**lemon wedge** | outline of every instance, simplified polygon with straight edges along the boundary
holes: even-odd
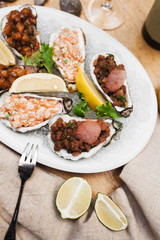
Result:
[[[5,45],[1,39],[0,40],[0,64],[2,64],[6,66],[13,65],[15,65],[16,61],[15,62],[15,58],[14,56],[7,46]]]
[[[83,215],[88,209],[91,203],[92,191],[90,186],[87,182],[87,181],[82,178],[78,177],[72,177],[63,183],[59,190],[57,194],[56,201],[56,205],[63,219],[69,218],[70,219],[76,219]]]
[[[76,78],[76,86],[79,92],[82,92],[84,95],[85,100],[86,100],[91,108],[94,108],[99,105],[105,104],[105,100],[98,90],[97,89],[94,84],[85,73],[84,70],[83,72],[80,66],[78,68],[78,72]]]
[[[26,92],[30,91],[41,92],[48,92],[48,91],[52,92],[57,92],[61,91],[68,92],[66,85],[62,78],[58,77],[57,75],[45,73],[35,73],[31,74],[28,74],[18,78],[14,81],[9,91],[9,92],[13,93],[20,92]]]
[[[95,203],[95,211],[98,218],[105,226],[112,230],[116,231],[120,231],[126,229],[128,225],[127,220],[125,216],[115,203],[108,197],[107,196],[100,193],[99,192]]]

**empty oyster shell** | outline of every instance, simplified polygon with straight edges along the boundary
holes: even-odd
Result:
[[[1,22],[1,26],[2,34],[4,38],[5,42],[10,48],[17,57],[20,57],[20,55],[24,55],[25,56],[24,54],[20,53],[18,49],[11,46],[7,41],[7,36],[11,36],[10,35],[6,35],[4,32],[5,27],[8,21],[7,16],[9,15],[4,16]],[[36,39],[39,44],[39,49],[40,47],[40,38],[39,33],[38,33],[36,28],[36,24],[33,23],[31,26],[32,26],[32,30],[31,27],[29,31],[33,33],[31,33],[29,34],[36,35]],[[27,8],[31,9],[33,15],[37,18],[37,13],[36,9],[32,6],[28,4],[24,5],[14,10],[18,10],[19,12],[25,8]],[[26,46],[29,47],[27,46],[31,47],[28,44],[28,42],[26,42]],[[26,22],[25,25],[25,31],[27,27],[27,26]],[[17,18],[18,24],[20,24],[20,20],[19,18],[19,22]],[[21,31],[20,29],[19,31]],[[16,39],[15,41],[17,41]],[[27,39],[26,41],[28,41]],[[16,26],[16,23],[15,24]]]
[[[56,64],[56,66],[60,72],[67,84],[69,89],[74,90],[76,90],[75,80],[78,70],[78,66],[80,65],[82,69],[84,69],[85,53],[85,36],[83,32],[80,28],[67,26],[69,27],[61,28],[52,33],[49,40],[49,46],[52,47],[54,52],[53,59]]]
[[[109,119],[103,119],[103,122],[109,124],[109,135],[103,142],[99,142],[99,144],[94,146],[94,143],[93,145],[89,151],[83,151],[78,155],[73,155],[71,151],[63,148],[59,151],[55,151],[55,142],[53,141],[52,134],[52,130],[54,134],[52,125],[60,118],[63,118],[61,119],[69,125],[66,126],[67,130],[72,124],[71,122],[75,120],[78,122],[84,122],[88,121],[97,122],[97,119],[83,119],[79,117],[72,116],[65,114],[56,114],[50,119],[49,124],[49,128],[50,130],[48,134],[48,143],[52,151],[54,152],[61,157],[75,161],[76,161],[82,158],[88,158],[95,154],[99,150],[103,147],[109,144],[112,139],[116,134],[122,127],[122,123],[118,124],[114,124],[114,121]],[[79,140],[75,139],[77,140],[75,141],[81,141]],[[72,137],[72,134],[69,135]],[[67,140],[67,137],[64,138]]]
[[[37,93],[33,94],[29,93],[17,94],[11,94],[7,92],[6,92],[1,95],[0,100],[0,118],[3,123],[8,127],[15,131],[24,132],[30,131],[38,129],[47,124],[48,124],[49,120],[54,114],[61,113],[66,113],[70,111],[72,107],[72,100],[71,100],[67,98],[62,98],[43,96]]]
[[[128,117],[133,110],[133,106],[129,92],[128,83],[127,84],[127,80],[126,76],[123,85],[124,85],[126,89],[125,98],[124,96],[125,102],[124,106],[119,106],[114,103],[110,96],[106,93],[105,92],[98,81],[96,76],[94,72],[95,68],[94,64],[96,60],[97,60],[100,55],[104,56],[105,58],[110,55],[112,56],[114,55],[103,53],[99,53],[92,58],[90,66],[90,72],[92,79],[92,80],[96,86],[102,94],[107,101],[111,102],[113,106],[117,111],[118,112],[124,117]],[[120,64],[120,60],[116,57],[116,63],[117,65]]]

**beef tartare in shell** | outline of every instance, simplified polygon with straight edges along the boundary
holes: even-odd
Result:
[[[90,72],[92,79],[94,83],[103,95],[107,101],[110,101],[115,109],[124,117],[128,117],[133,110],[133,107],[129,92],[129,90],[127,80],[127,74],[124,65],[120,63],[119,59],[116,56],[116,62],[114,56],[110,54],[101,53],[94,56],[91,61],[90,68]]]
[[[20,57],[20,55],[26,56],[30,56],[36,52],[40,47],[40,39],[39,34],[36,28],[37,20],[37,14],[36,9],[32,6],[28,4],[29,5],[24,5],[21,7],[15,10],[13,10],[7,15],[2,19],[1,26],[3,36],[5,40],[5,41],[12,50],[16,56]]]
[[[99,150],[104,146],[108,145],[118,130],[111,119],[84,119],[77,117],[72,116],[65,114],[57,114],[50,119],[49,124],[48,142],[51,150],[60,156],[66,159],[74,160],[74,161],[78,160],[82,158],[88,158],[95,154]]]

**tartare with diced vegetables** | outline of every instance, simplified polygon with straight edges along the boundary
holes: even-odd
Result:
[[[8,120],[13,128],[28,127],[32,127],[41,123],[49,119],[56,113],[61,113],[63,110],[63,105],[61,101],[57,100],[50,99],[44,98],[38,98],[26,96],[21,96],[18,94],[15,95],[7,96],[6,97],[3,104],[0,108],[0,118]]]
[[[69,82],[75,82],[75,79],[78,72],[78,66],[84,64],[85,56],[85,50],[84,45],[85,45],[83,33],[81,29],[79,28],[72,28],[66,27],[52,34],[50,40],[50,46],[53,47],[53,53],[54,51],[53,59],[55,62],[60,72],[65,80]]]

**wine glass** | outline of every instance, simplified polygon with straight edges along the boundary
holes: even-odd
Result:
[[[99,27],[103,29],[108,30],[114,29],[122,25],[124,21],[124,15],[125,11],[124,10],[124,0],[123,1],[121,0],[89,0],[88,2],[87,0],[87,5],[84,9],[86,17],[90,22]]]

